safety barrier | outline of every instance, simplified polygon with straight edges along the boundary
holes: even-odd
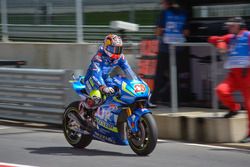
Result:
[[[34,69],[26,69],[4,68],[0,68],[0,118],[9,119],[29,121],[59,124],[61,123],[62,114],[66,105],[72,100],[70,85],[68,82],[68,80],[73,71],[67,70],[56,70]]]

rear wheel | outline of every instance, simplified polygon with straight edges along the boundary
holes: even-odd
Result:
[[[76,148],[84,148],[88,146],[91,142],[92,140],[92,136],[89,134],[84,134],[82,133],[83,131],[80,132],[79,130],[81,130],[80,127],[79,122],[78,123],[75,119],[71,119],[78,116],[77,114],[79,113],[79,105],[80,101],[74,101],[76,102],[72,102],[65,110],[63,117],[63,129],[64,135],[69,144]]]
[[[138,124],[138,132],[135,134],[128,134],[129,138],[128,137],[129,144],[133,151],[137,154],[141,156],[145,156],[151,153],[154,149],[157,143],[158,133],[158,131],[156,123],[152,115],[148,113],[141,117]]]

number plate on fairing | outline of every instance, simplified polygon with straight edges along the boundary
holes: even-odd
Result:
[[[135,86],[134,84],[134,89],[135,93],[145,92],[146,90],[145,85],[141,84],[136,84]]]

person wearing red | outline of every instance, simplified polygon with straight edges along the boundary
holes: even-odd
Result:
[[[228,26],[229,34],[222,36],[211,36],[208,41],[216,46],[220,51],[220,52],[227,53],[228,57],[226,63],[225,61],[224,68],[230,70],[225,80],[216,87],[216,91],[218,96],[220,100],[225,106],[229,108],[229,112],[223,116],[226,118],[230,118],[238,114],[241,108],[240,104],[234,101],[232,93],[235,91],[240,91],[244,97],[245,105],[248,115],[248,133],[246,137],[240,142],[250,142],[250,31],[245,30],[245,24],[244,20],[240,17],[236,17],[229,19],[226,23],[227,28]]]

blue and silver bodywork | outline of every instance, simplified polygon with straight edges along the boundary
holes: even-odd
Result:
[[[127,108],[134,103],[139,100],[147,100],[150,94],[150,90],[147,84],[141,79],[135,76],[131,80],[126,77],[117,76],[113,78],[113,85],[118,88],[119,88],[115,95],[108,96],[105,101],[97,110],[95,114],[95,119],[97,124],[97,128],[91,133],[94,139],[114,144],[123,145],[128,145],[128,140],[123,138],[121,133],[119,131],[117,125],[118,119],[122,112],[123,112],[123,108]],[[138,122],[144,114],[151,113],[147,108],[142,107],[132,111],[130,115],[128,115],[127,120],[127,124],[129,129],[133,132],[138,132]],[[80,77],[73,82],[72,83],[73,88],[79,96],[83,96],[83,92],[82,89],[86,88],[82,81],[84,77]]]

